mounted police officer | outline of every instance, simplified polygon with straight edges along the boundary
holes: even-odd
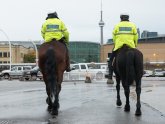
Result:
[[[55,12],[51,13],[49,13],[46,19],[46,20],[42,26],[41,33],[42,36],[45,41],[46,42],[50,42],[54,39],[58,41],[64,42],[66,46],[67,50],[68,51],[69,39],[69,33],[66,27],[65,26],[65,25],[58,17],[57,13]],[[68,52],[67,53],[67,67],[66,71],[68,72],[70,71],[70,67],[69,52]]]
[[[118,23],[115,27],[113,31],[112,37],[113,36],[114,47],[112,51],[108,65],[109,69],[109,74],[108,78],[112,80],[113,68],[113,60],[116,55],[116,51],[124,45],[124,44],[130,47],[131,48],[136,48],[137,44],[138,38],[137,28],[136,28],[135,24],[129,21],[129,15],[127,14],[121,14],[120,16],[121,22]]]

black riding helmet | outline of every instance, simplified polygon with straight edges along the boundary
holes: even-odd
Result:
[[[58,16],[57,12],[52,12],[54,13],[48,13],[48,15],[46,19],[46,20],[50,18],[58,18]]]
[[[121,14],[120,17],[121,21],[129,21],[129,15],[127,14]]]

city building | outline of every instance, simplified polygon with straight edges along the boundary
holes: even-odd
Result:
[[[158,35],[158,33],[156,32],[150,32],[146,30],[144,30],[141,35],[141,38],[148,38],[157,37]]]
[[[70,41],[69,50],[70,54],[70,58],[71,62],[100,62],[100,47],[101,47],[99,43],[88,41]]]
[[[105,24],[103,20],[103,15],[102,4],[102,0],[101,2],[101,9],[100,14],[101,16],[99,17],[101,17],[99,22],[100,32],[100,44],[103,45],[104,38],[103,37],[103,28]]]
[[[141,29],[137,28],[138,38],[140,39],[141,38],[140,35],[140,30]]]
[[[11,62],[12,64],[17,63],[24,63],[24,56],[30,53],[33,53],[36,57],[37,55],[36,56],[37,51],[36,53],[36,48],[34,44],[35,43],[33,43],[30,41],[10,41],[11,45]],[[10,46],[8,41],[0,41],[0,64],[4,64],[8,63],[9,65],[10,61]],[[35,64],[35,61],[34,62]]]
[[[100,62],[100,44],[98,43],[87,41],[70,41],[69,49],[70,55],[70,57],[71,63],[78,62]],[[30,42],[32,41],[11,41],[11,63],[24,63],[24,56],[29,54],[32,53],[36,56],[36,60],[38,58],[37,49],[40,47],[41,43],[40,41]],[[10,63],[10,55],[9,42],[5,41],[0,41],[0,47],[1,51],[0,52],[0,64]],[[36,62],[34,59],[34,63]]]
[[[144,65],[145,64],[150,64],[148,63],[155,65],[157,66],[155,67],[163,67],[161,66],[165,67],[165,36],[160,37],[144,38],[139,39],[138,44],[137,50],[138,48],[143,54]],[[113,45],[111,41],[112,40],[108,40],[107,44],[105,44],[102,46],[101,47],[101,53],[100,58],[101,60],[99,61],[103,62],[106,62],[108,57],[108,53],[112,53],[111,52],[113,48]]]
[[[113,39],[108,39],[108,41],[106,44],[100,45],[100,43],[98,43],[90,41],[70,41],[69,50],[70,57],[71,63],[88,62],[103,62],[103,63],[107,62],[108,54],[109,52],[110,54],[114,46],[112,40]],[[149,63],[155,65],[157,66],[155,67],[162,67],[162,65],[163,65],[165,69],[165,36],[163,35],[162,35],[158,37],[143,38],[139,39],[137,48],[143,53],[144,65],[146,68]],[[41,46],[41,42],[21,41],[11,41],[11,60],[12,64],[15,63],[23,63],[24,61],[24,56],[30,53],[34,53],[37,59],[37,49]],[[10,63],[10,54],[9,43],[6,41],[0,41],[0,64]],[[35,59],[34,62],[35,64]]]

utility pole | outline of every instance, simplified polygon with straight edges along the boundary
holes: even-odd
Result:
[[[0,29],[0,33],[1,31],[5,36],[7,39],[9,43],[9,47],[10,57],[10,62],[9,67],[11,71],[12,57],[11,59],[12,55],[11,44],[11,42],[7,34],[4,30]]]

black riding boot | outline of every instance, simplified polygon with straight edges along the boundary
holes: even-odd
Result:
[[[66,70],[65,68],[66,72],[70,72],[71,71],[70,64],[70,60],[68,47],[68,43],[64,41],[66,40],[65,39],[64,36],[61,40],[60,38],[60,42],[61,42],[65,45],[67,50],[66,57]]]
[[[66,72],[70,72],[71,70],[70,66],[70,62],[69,51],[67,46],[66,44],[67,52],[66,58],[67,57],[66,61],[67,67],[66,68]]]
[[[109,73],[108,78],[111,79],[112,79],[113,73],[113,65],[112,65],[114,57],[115,57],[115,51],[112,51],[111,56],[108,63]]]
[[[111,79],[112,79],[113,73],[113,69],[112,62],[110,60],[108,63],[109,73],[108,78]]]

